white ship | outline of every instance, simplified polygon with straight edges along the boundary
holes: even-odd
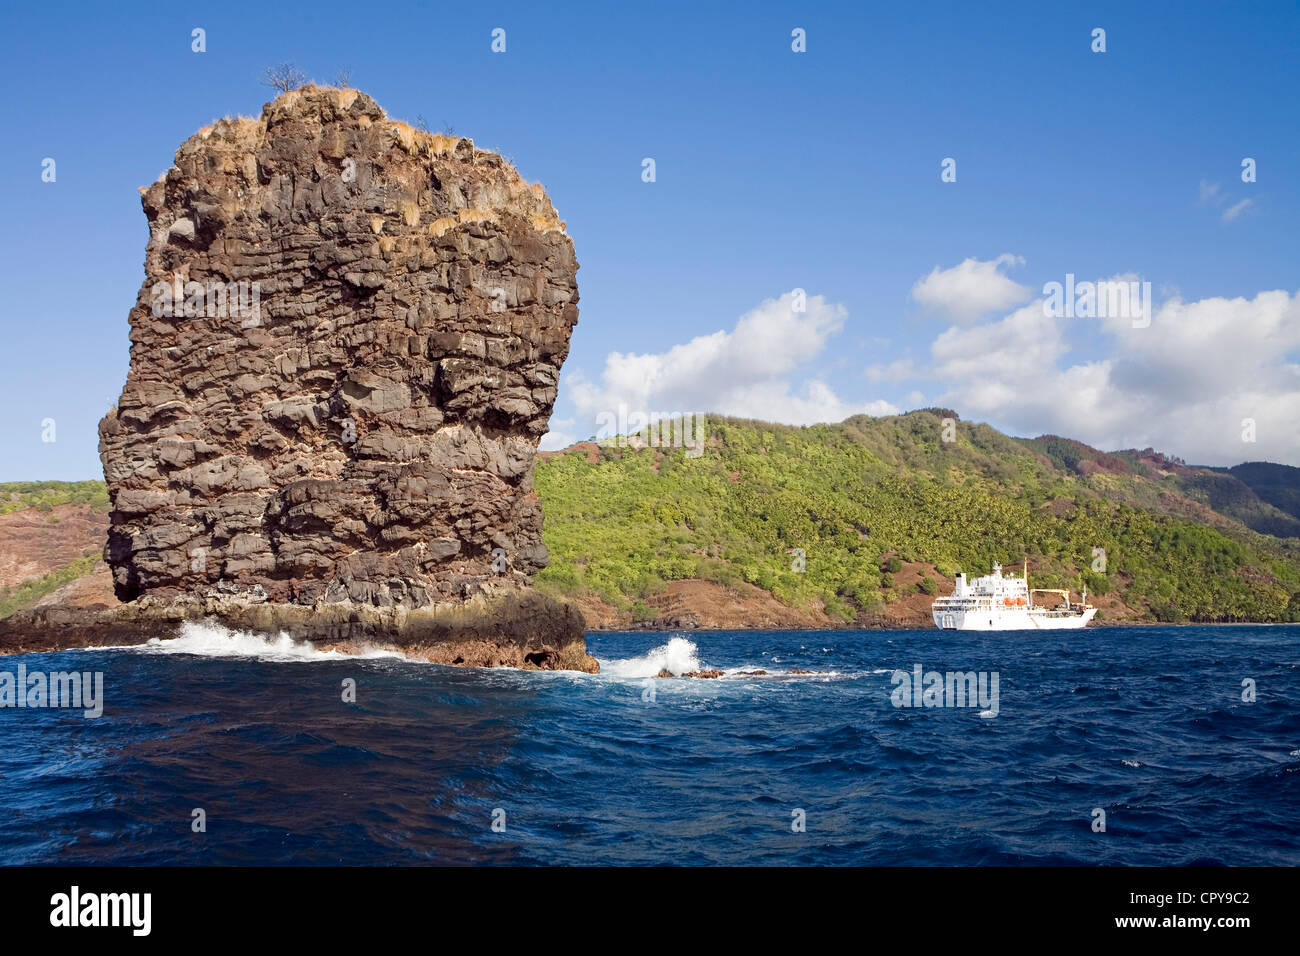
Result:
[[[993,574],[977,578],[968,583],[964,573],[956,574],[953,594],[933,601],[932,611],[936,627],[943,629],[968,630],[994,630],[1082,628],[1095,616],[1097,609],[1087,603],[1087,591],[1085,586],[1080,603],[1071,603],[1068,591],[1060,589],[1029,589],[1026,563],[1023,577],[1013,573],[1003,576],[1001,564],[993,564]]]

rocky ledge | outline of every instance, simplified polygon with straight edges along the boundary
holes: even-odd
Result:
[[[547,428],[577,311],[577,265],[572,242],[542,186],[525,182],[504,158],[461,138],[436,135],[389,119],[371,98],[355,90],[307,86],[266,104],[259,119],[227,118],[199,131],[181,146],[170,169],[141,195],[149,226],[144,280],[130,318],[132,361],[121,399],[100,424],[100,451],[112,505],[106,552],[120,608],[44,608],[0,622],[0,651],[148,640],[186,620],[211,616],[232,627],[289,634],[323,646],[362,642],[398,647],[443,663],[597,669],[585,652],[581,614],[531,590],[531,576],[548,563],[532,473],[538,441]]]
[[[283,635],[321,647],[353,652],[367,649],[394,650],[412,659],[447,665],[598,671],[597,664],[585,651],[582,617],[575,609],[533,592],[481,595],[465,602],[440,604],[409,610],[401,605],[384,608],[347,601],[313,607],[252,601],[243,596],[160,598],[148,596],[111,608],[101,605],[89,607],[44,606],[20,612],[0,622],[0,654],[45,652],[72,648],[129,646],[177,636],[183,622],[216,621],[228,627],[273,638]]]

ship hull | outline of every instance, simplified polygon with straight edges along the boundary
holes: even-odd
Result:
[[[985,631],[1057,629],[1077,629],[1085,627],[1096,614],[1095,607],[1078,613],[1038,612],[1027,610],[1005,611],[1000,609],[968,611],[948,611],[937,609],[933,612],[935,626],[941,629]]]

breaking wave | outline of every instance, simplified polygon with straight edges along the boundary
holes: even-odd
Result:
[[[601,674],[628,679],[654,677],[665,670],[676,676],[702,669],[696,644],[683,637],[673,637],[667,643],[651,650],[644,656],[620,660],[601,661]]]
[[[674,636],[666,644],[656,647],[643,656],[623,659],[600,660],[601,675],[622,679],[655,678],[665,671],[675,677],[711,669],[701,662],[697,645],[686,637]],[[723,680],[748,680],[764,678],[778,678],[838,679],[844,676],[837,670],[798,671],[793,673],[783,669],[775,669],[766,663],[748,665],[717,667]]]
[[[366,649],[353,653],[333,649],[321,651],[308,641],[295,641],[282,631],[276,638],[228,628],[214,621],[186,621],[181,625],[179,637],[167,639],[155,639],[128,649],[150,654],[189,655],[217,658],[250,658],[274,662],[309,662],[347,659],[404,658],[399,652],[379,649]]]

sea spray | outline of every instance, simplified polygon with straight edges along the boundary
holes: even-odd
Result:
[[[684,637],[674,636],[665,644],[653,649],[644,656],[629,659],[601,662],[602,674],[627,679],[655,677],[664,671],[677,676],[702,670],[697,645]]]
[[[182,622],[179,637],[163,640],[155,639],[131,649],[146,653],[163,654],[185,654],[205,657],[228,658],[252,658],[270,662],[308,662],[346,659],[405,658],[397,651],[369,648],[353,653],[336,650],[320,650],[307,641],[295,641],[283,632],[274,637],[229,628],[213,620]]]

